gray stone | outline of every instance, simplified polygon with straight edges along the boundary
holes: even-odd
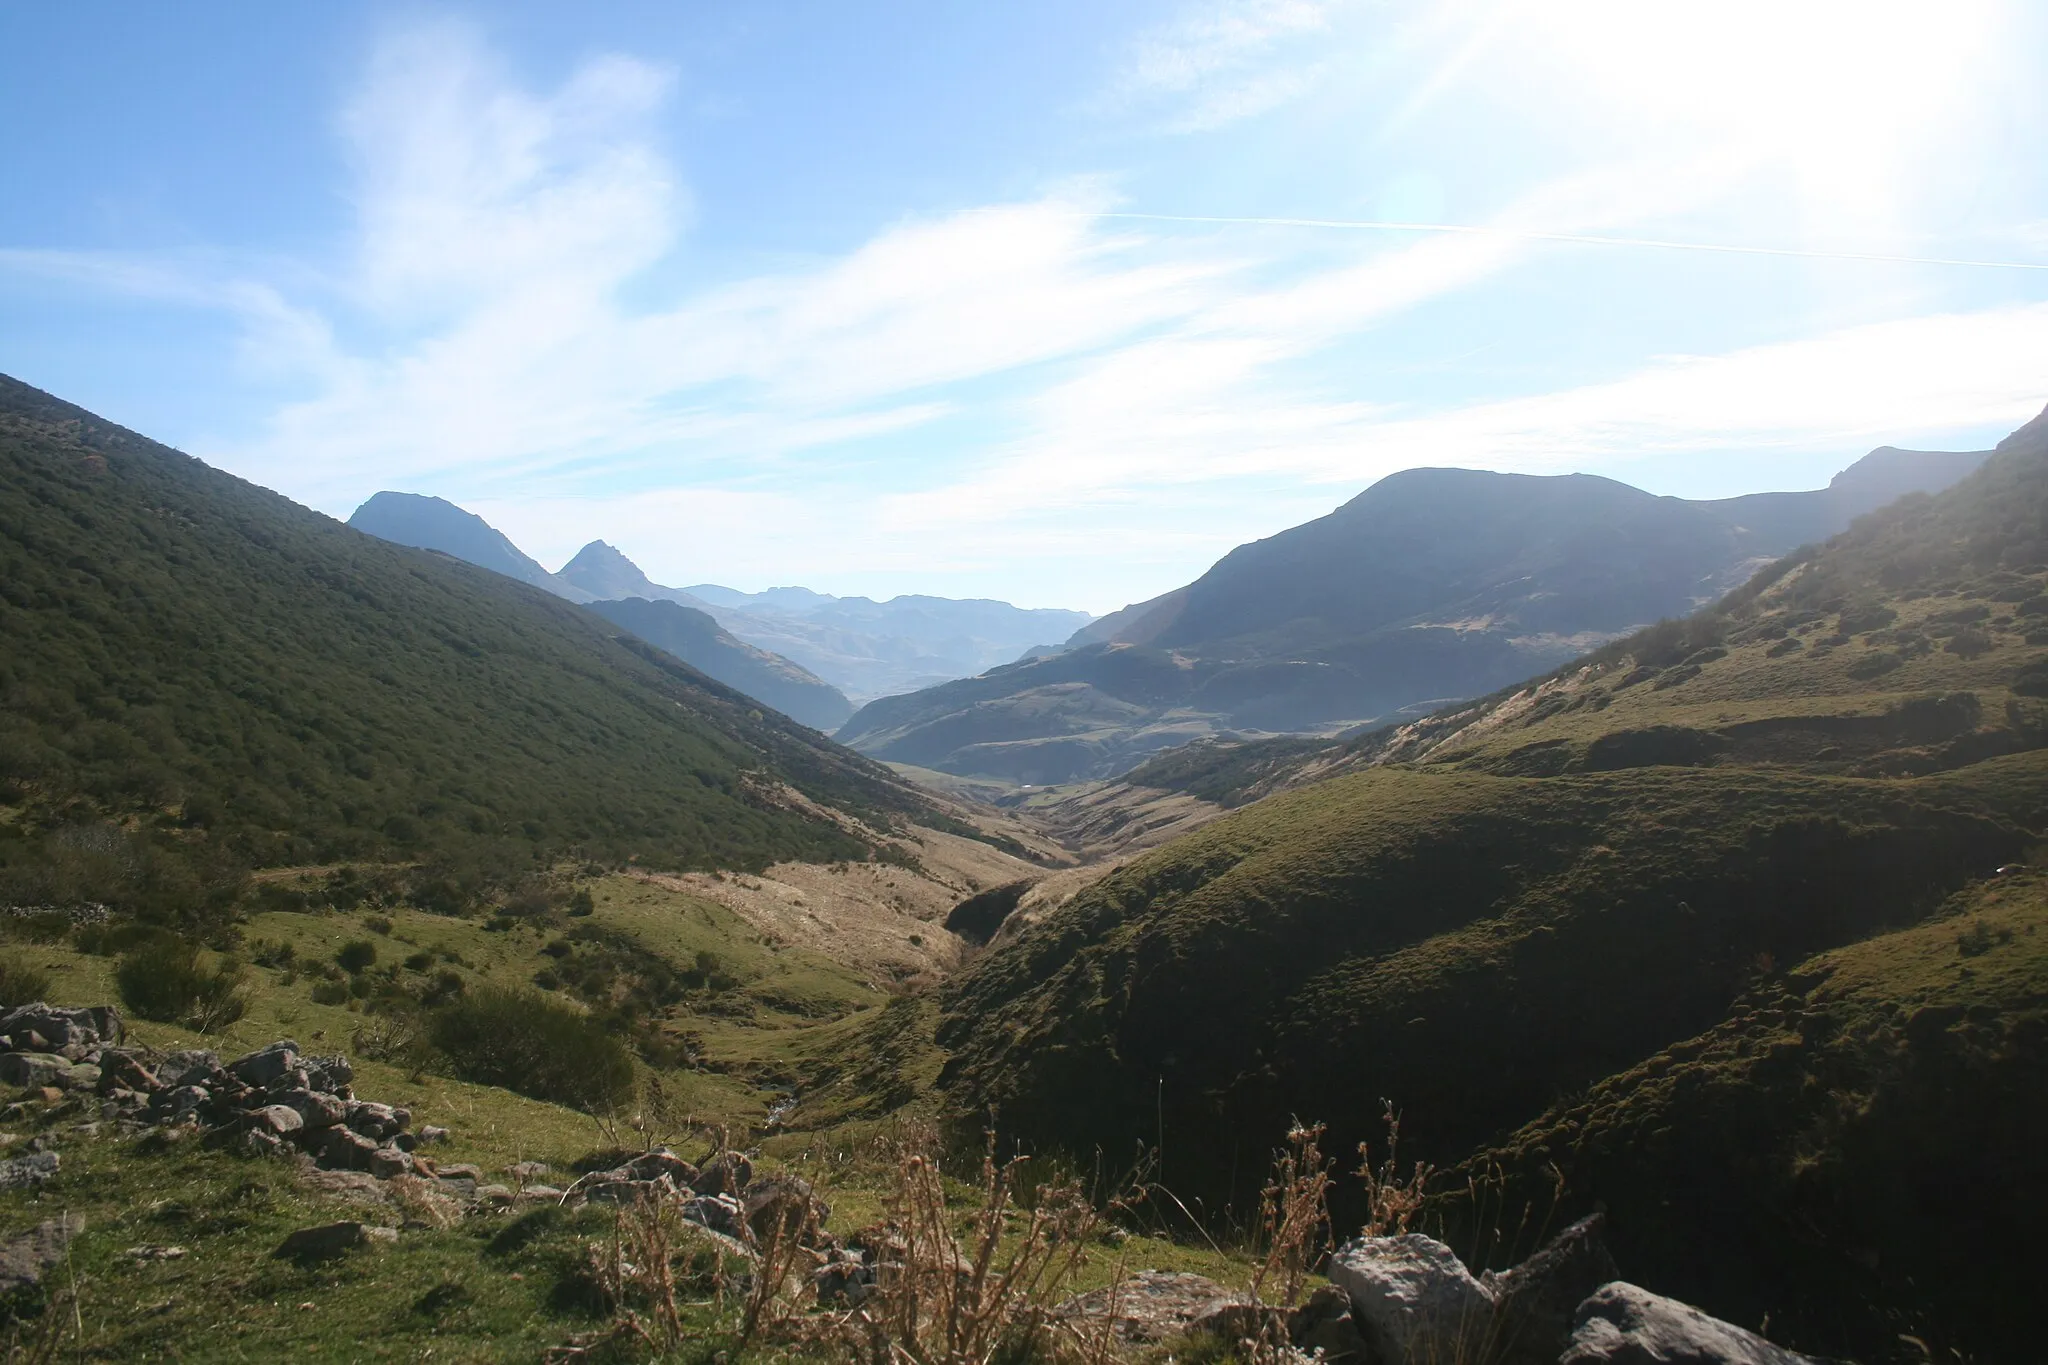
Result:
[[[379,1142],[394,1136],[410,1125],[410,1112],[404,1109],[382,1104],[351,1100],[346,1106],[344,1122],[353,1130]]]
[[[337,1054],[329,1056],[308,1057],[302,1060],[308,1072],[308,1083],[311,1088],[327,1093],[335,1093],[349,1086],[354,1078],[352,1066],[345,1056]]]
[[[273,1253],[274,1258],[308,1262],[332,1259],[374,1242],[396,1240],[391,1229],[382,1229],[384,1236],[377,1236],[372,1229],[358,1222],[345,1221],[295,1231],[286,1238]]]
[[[742,1153],[728,1151],[719,1154],[708,1160],[690,1183],[690,1188],[699,1195],[730,1194],[736,1195],[745,1189],[752,1180],[752,1168],[750,1160]]]
[[[794,1175],[780,1174],[757,1180],[748,1187],[743,1198],[744,1220],[755,1241],[765,1246],[778,1235],[797,1238],[804,1245],[814,1245],[831,1212],[830,1205],[817,1196],[808,1182]]]
[[[330,1170],[368,1171],[371,1154],[379,1150],[375,1141],[346,1127],[337,1125],[319,1131],[307,1144],[319,1165]]]
[[[1579,1305],[1602,1286],[1619,1279],[1619,1271],[1603,1239],[1604,1218],[1597,1213],[1570,1226],[1533,1255],[1505,1273],[1489,1272],[1480,1278],[1495,1302],[1490,1360],[1495,1365],[1554,1365],[1573,1331]]]
[[[264,1158],[279,1158],[287,1155],[290,1150],[286,1143],[275,1134],[260,1128],[243,1128],[232,1142],[231,1149],[245,1156]]]
[[[1369,1350],[1352,1317],[1348,1295],[1335,1285],[1324,1285],[1315,1290],[1306,1301],[1290,1313],[1288,1324],[1289,1337],[1296,1349],[1313,1357],[1318,1353],[1330,1365],[1362,1365],[1368,1358]]]
[[[447,1142],[450,1137],[450,1130],[445,1127],[433,1125],[423,1125],[418,1132],[417,1137],[420,1144],[427,1145]]]
[[[522,1199],[533,1202],[557,1202],[563,1197],[564,1191],[556,1187],[542,1183],[532,1183],[524,1186],[519,1193]]]
[[[97,1064],[78,1063],[68,1065],[54,1077],[54,1083],[58,1088],[68,1091],[93,1091],[99,1082],[101,1070]]]
[[[368,1156],[366,1168],[373,1175],[383,1180],[397,1175],[410,1173],[413,1168],[413,1159],[410,1154],[394,1147],[375,1148]]]
[[[180,1085],[155,1092],[149,1102],[150,1112],[162,1116],[164,1122],[174,1122],[194,1113],[211,1100],[211,1094],[206,1088],[194,1085]]]
[[[616,1178],[606,1173],[592,1178],[582,1188],[583,1197],[589,1202],[632,1204],[649,1202],[676,1197],[679,1193],[665,1177],[644,1181]]]
[[[1195,1273],[1148,1270],[1129,1277],[1118,1285],[1093,1290],[1067,1298],[1053,1310],[1056,1319],[1090,1325],[1108,1319],[1115,1337],[1126,1346],[1152,1344],[1180,1334],[1195,1320],[1217,1303],[1241,1301],[1241,1294]]]
[[[117,1012],[110,1006],[87,1008],[63,1008],[35,1002],[17,1007],[0,1016],[0,1034],[12,1039],[19,1047],[27,1034],[33,1033],[41,1037],[50,1051],[72,1044],[119,1043],[124,1033]]]
[[[1656,1295],[1628,1283],[1617,1281],[1601,1287],[1578,1308],[1577,1322],[1558,1365],[1819,1365],[1810,1358],[1785,1350],[1750,1332],[1714,1318],[1686,1304]]]
[[[346,1104],[333,1095],[309,1088],[287,1090],[276,1097],[275,1103],[291,1108],[299,1115],[305,1128],[314,1130],[327,1128],[342,1123],[346,1114]]]
[[[270,1084],[298,1066],[298,1046],[293,1040],[279,1040],[229,1063],[225,1070],[247,1085],[260,1088]]]
[[[678,1188],[693,1187],[699,1173],[697,1168],[664,1146],[649,1151],[618,1168],[619,1178],[635,1180],[649,1180],[666,1175]]]
[[[208,1076],[221,1069],[218,1054],[210,1050],[191,1049],[171,1052],[155,1070],[160,1081],[168,1087],[200,1082],[191,1079],[196,1076]]]
[[[479,1202],[500,1205],[509,1205],[517,1198],[511,1187],[496,1183],[477,1186],[472,1197]]]
[[[825,1307],[860,1304],[873,1291],[876,1272],[855,1253],[842,1251],[836,1253],[814,1273],[814,1283],[818,1305]]]
[[[1388,1361],[1476,1358],[1490,1331],[1493,1303],[1491,1296],[1449,1248],[1429,1236],[1411,1233],[1393,1237],[1355,1239],[1334,1252],[1326,1272],[1331,1282],[1344,1290],[1350,1299],[1354,1323],[1377,1359]]]
[[[1212,1335],[1232,1343],[1249,1343],[1254,1347],[1272,1348],[1289,1343],[1286,1310],[1278,1306],[1243,1302],[1219,1301],[1203,1309],[1189,1324],[1186,1330],[1191,1335]]]
[[[550,1174],[552,1169],[548,1164],[536,1161],[520,1161],[504,1168],[504,1173],[518,1181],[529,1182],[537,1180]]]
[[[82,1217],[68,1214],[58,1220],[44,1221],[29,1231],[0,1241],[0,1297],[38,1285],[44,1272],[63,1260],[70,1240],[83,1230],[85,1223]]]
[[[0,1189],[26,1188],[41,1185],[56,1175],[60,1165],[59,1155],[55,1151],[39,1150],[23,1156],[0,1162]]]
[[[159,1077],[136,1056],[125,1053],[109,1052],[102,1055],[96,1089],[103,1096],[117,1090],[124,1090],[147,1094],[159,1089],[161,1085]]]
[[[692,1197],[683,1204],[681,1212],[684,1219],[744,1243],[749,1240],[743,1206],[737,1198],[726,1193]]]
[[[58,1077],[68,1072],[72,1064],[66,1058],[47,1052],[15,1051],[0,1055],[0,1082],[24,1088],[34,1088],[57,1083]]]

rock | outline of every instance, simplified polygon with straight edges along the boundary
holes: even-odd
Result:
[[[196,1076],[209,1076],[221,1070],[217,1053],[210,1050],[181,1050],[170,1053],[156,1069],[159,1079],[167,1086],[202,1083],[192,1078]]]
[[[143,1244],[129,1248],[124,1254],[129,1258],[138,1261],[170,1260],[181,1259],[189,1253],[186,1247],[175,1245]]]
[[[690,1187],[697,1195],[730,1194],[736,1195],[748,1187],[752,1179],[752,1163],[744,1154],[728,1151],[717,1155],[708,1160],[690,1183]]]
[[[1191,1335],[1207,1334],[1234,1344],[1243,1343],[1273,1347],[1289,1342],[1287,1310],[1277,1306],[1242,1302],[1220,1301],[1203,1308],[1185,1329]]]
[[[286,1090],[275,1098],[275,1103],[290,1108],[299,1115],[305,1128],[317,1130],[334,1126],[343,1122],[346,1114],[346,1104],[332,1095],[309,1088]]]
[[[1618,1280],[1600,1288],[1579,1306],[1575,1325],[1558,1365],[1819,1365],[1810,1358],[1785,1350],[1750,1332],[1711,1317],[1688,1305],[1668,1299]]]
[[[714,1194],[694,1197],[684,1202],[681,1212],[684,1219],[744,1243],[749,1240],[743,1205],[736,1197],[728,1194]]]
[[[1504,1273],[1487,1272],[1481,1279],[1494,1301],[1492,1365],[1554,1365],[1574,1329],[1578,1307],[1598,1288],[1618,1279],[1619,1272],[1603,1238],[1604,1217],[1597,1213],[1569,1227],[1520,1264]]]
[[[631,1204],[656,1201],[677,1196],[680,1192],[664,1177],[643,1181],[609,1177],[609,1172],[591,1178],[582,1188],[583,1197],[588,1202]]]
[[[468,1179],[472,1181],[481,1181],[484,1173],[476,1165],[468,1163],[448,1163],[436,1165],[436,1174],[443,1179]]]
[[[346,1104],[344,1121],[349,1128],[379,1142],[395,1136],[410,1125],[410,1111],[383,1104],[359,1101],[351,1101]]]
[[[366,1169],[373,1175],[383,1180],[397,1175],[410,1173],[413,1168],[413,1161],[410,1154],[394,1147],[374,1148],[366,1157]]]
[[[23,1156],[0,1162],[0,1190],[31,1187],[43,1184],[59,1173],[60,1157],[55,1151],[36,1151]]]
[[[286,1238],[273,1253],[273,1258],[312,1262],[335,1258],[375,1241],[396,1241],[395,1229],[374,1229],[358,1222],[344,1221],[295,1231]]]
[[[94,1087],[103,1097],[118,1089],[147,1094],[162,1088],[158,1076],[138,1058],[127,1053],[105,1053],[101,1059],[98,1081]]]
[[[1126,1345],[1157,1343],[1183,1332],[1202,1313],[1216,1304],[1241,1301],[1240,1294],[1198,1274],[1150,1270],[1137,1273],[1113,1288],[1106,1287],[1070,1297],[1054,1309],[1055,1317],[1072,1322],[1109,1319],[1115,1336]]]
[[[423,1125],[417,1135],[418,1142],[422,1145],[444,1143],[450,1139],[450,1130],[445,1127],[430,1125]]]
[[[652,1150],[628,1162],[614,1173],[616,1178],[635,1180],[651,1180],[665,1175],[679,1188],[693,1187],[699,1175],[699,1170],[664,1146]]]
[[[518,1181],[529,1182],[537,1180],[550,1174],[552,1168],[545,1163],[534,1161],[520,1161],[504,1168],[504,1173]]]
[[[1352,1317],[1348,1294],[1334,1285],[1324,1285],[1315,1290],[1306,1301],[1291,1312],[1288,1324],[1289,1337],[1296,1349],[1313,1357],[1318,1352],[1329,1365],[1362,1365],[1368,1358],[1368,1348]]]
[[[822,1307],[859,1304],[872,1292],[876,1273],[857,1252],[838,1250],[813,1274],[818,1305]]]
[[[472,1197],[478,1202],[499,1205],[508,1205],[515,1201],[514,1191],[508,1186],[496,1183],[477,1186]]]
[[[0,1241],[0,1297],[38,1285],[44,1272],[63,1260],[69,1243],[85,1226],[83,1217],[68,1214],[58,1220],[44,1221],[28,1232]]]
[[[830,1205],[818,1197],[808,1182],[794,1175],[782,1174],[762,1178],[748,1187],[743,1200],[744,1221],[756,1243],[765,1246],[778,1236],[795,1237],[804,1245],[814,1245],[831,1212]]]
[[[257,1128],[241,1129],[230,1145],[231,1149],[245,1156],[274,1158],[286,1156],[290,1150],[282,1139],[273,1133]]]
[[[212,1101],[211,1093],[204,1087],[193,1085],[180,1085],[157,1091],[150,1099],[148,1108],[151,1113],[159,1116],[162,1122],[176,1122],[196,1112]]]
[[[60,1074],[68,1073],[72,1064],[65,1059],[50,1052],[38,1051],[14,1051],[0,1055],[0,1082],[24,1088],[37,1088],[55,1083]]]
[[[318,1131],[317,1135],[308,1141],[308,1147],[320,1166],[333,1170],[368,1171],[371,1153],[380,1150],[376,1142],[346,1127],[338,1125]]]
[[[96,1087],[101,1074],[99,1066],[95,1064],[69,1064],[53,1078],[55,1084],[60,1090],[90,1092]]]
[[[0,1034],[12,1040],[17,1048],[22,1047],[31,1033],[43,1040],[40,1050],[50,1051],[73,1044],[113,1044],[121,1041],[124,1031],[117,1012],[110,1005],[87,1008],[62,1008],[36,1002],[17,1007],[0,1016]]]
[[[533,1202],[559,1202],[565,1193],[561,1189],[542,1183],[532,1183],[524,1186],[519,1193],[520,1198]]]
[[[1489,1335],[1493,1306],[1492,1297],[1448,1247],[1428,1236],[1413,1233],[1392,1237],[1354,1239],[1333,1253],[1326,1272],[1331,1282],[1344,1290],[1350,1299],[1353,1321],[1376,1358],[1385,1361],[1474,1358]]]
[[[248,1086],[262,1088],[298,1067],[298,1045],[292,1040],[279,1040],[227,1064],[226,1071]]]
[[[352,1066],[345,1056],[337,1054],[330,1056],[311,1057],[302,1059],[308,1075],[308,1084],[310,1088],[329,1094],[337,1093],[351,1085],[354,1078]]]

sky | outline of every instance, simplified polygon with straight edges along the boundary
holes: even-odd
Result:
[[[1,9],[0,370],[339,518],[380,488],[439,495],[481,514],[552,569],[592,538],[614,543],[661,583],[975,596],[1104,612],[1188,582],[1231,547],[1325,513],[1387,473],[1424,464],[1607,476],[1676,497],[1815,487],[1877,444],[1982,449],[2048,403],[2048,101],[2030,58],[2048,48],[2048,7],[2023,0],[1296,0],[857,4],[774,0],[291,6],[235,2],[203,6],[15,5]]]

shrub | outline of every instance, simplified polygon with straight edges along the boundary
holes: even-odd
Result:
[[[311,997],[315,1003],[325,1005],[342,1005],[350,998],[348,985],[344,982],[323,980],[315,983],[312,988]]]
[[[357,940],[345,944],[336,951],[336,961],[346,971],[352,974],[359,973],[376,963],[378,955],[376,946],[369,941]]]
[[[370,915],[364,921],[365,926],[373,932],[380,935],[388,936],[393,930],[393,923],[388,917],[381,915]]]
[[[9,1009],[46,998],[51,983],[48,973],[26,962],[18,955],[0,956],[0,1009]]]
[[[248,1005],[241,988],[245,975],[244,969],[229,959],[209,965],[202,961],[198,946],[175,939],[148,944],[120,958],[114,977],[123,1003],[137,1016],[159,1022],[174,1023],[203,1033],[216,1031],[241,1018]]]
[[[490,989],[445,1006],[434,1018],[431,1040],[448,1059],[458,1077],[472,1082],[500,1086],[535,1098],[597,1111],[617,1106],[631,1097],[634,1080],[632,1059],[626,1048],[577,1010],[528,991]]]

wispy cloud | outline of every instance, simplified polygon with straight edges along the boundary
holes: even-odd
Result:
[[[1100,109],[1119,113],[1136,112],[1158,119],[1169,132],[1203,132],[1267,112],[1311,92],[1330,73],[1330,62],[1310,42],[1331,29],[1335,0],[1208,0],[1173,21],[1139,35],[1109,86],[1095,101]]]

